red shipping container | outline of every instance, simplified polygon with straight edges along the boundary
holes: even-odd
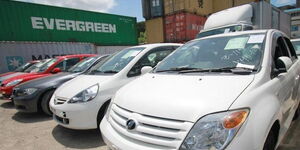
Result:
[[[205,22],[207,18],[205,17],[189,13],[183,12],[171,15],[166,16],[164,21],[165,37],[165,41],[168,42],[178,42],[183,43],[193,39],[195,39],[196,35],[202,30]]]

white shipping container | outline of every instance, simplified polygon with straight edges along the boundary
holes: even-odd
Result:
[[[12,71],[17,67],[28,61],[40,59],[52,58],[56,56],[71,54],[95,54],[96,52],[96,48],[94,44],[88,43],[82,43],[60,42],[0,42],[0,73],[6,72],[8,71]]]

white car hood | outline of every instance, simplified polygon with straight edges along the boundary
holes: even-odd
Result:
[[[148,74],[130,83],[117,92],[114,101],[114,103],[121,107],[137,113],[158,117],[185,121],[196,122],[200,117],[210,113],[227,110],[234,101],[254,79],[254,75],[208,75],[204,76],[178,75]]]
[[[90,75],[81,75],[65,83],[58,88],[55,93],[55,96],[63,98],[69,99],[76,95],[80,92],[98,83],[101,86],[102,83],[106,82],[112,78],[114,76],[108,76]]]

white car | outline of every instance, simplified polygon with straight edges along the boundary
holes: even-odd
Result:
[[[117,90],[129,82],[137,78],[141,75],[151,70],[159,62],[167,56],[182,44],[168,43],[162,44],[151,44],[132,47],[123,50],[111,56],[103,63],[101,62],[89,70],[87,74],[79,76],[64,84],[56,90],[50,101],[50,109],[53,113],[53,118],[61,125],[67,128],[76,129],[94,129],[98,127],[101,120],[105,114],[106,109],[109,104],[112,97]]]
[[[123,87],[116,93],[100,126],[104,141],[111,149],[134,150],[171,150],[175,149],[186,150],[274,150],[282,140],[291,123],[296,111],[299,106],[299,85],[300,63],[290,41],[285,34],[277,30],[257,30],[223,34],[208,37],[191,41],[182,46],[160,63],[153,71],[130,83]]]

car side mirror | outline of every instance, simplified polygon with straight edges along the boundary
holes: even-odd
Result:
[[[292,61],[289,57],[283,56],[281,57],[279,57],[276,61],[276,69],[277,67],[276,72],[277,74],[284,73],[288,71],[292,65]]]
[[[141,71],[141,75],[143,75],[149,72],[153,69],[151,66],[146,66],[142,67]]]
[[[55,68],[50,72],[54,74],[57,73],[61,72],[61,69],[59,68]]]

